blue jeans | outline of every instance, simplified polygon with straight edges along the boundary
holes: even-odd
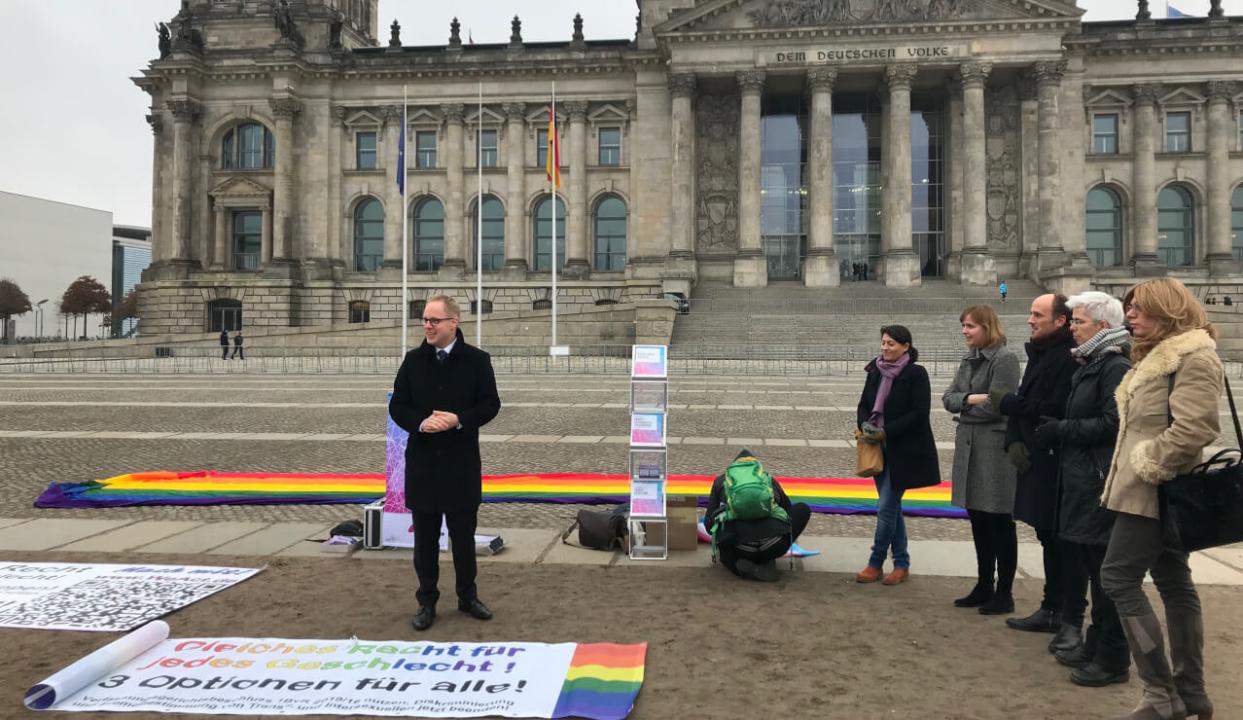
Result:
[[[874,477],[878,495],[877,525],[870,557],[868,563],[871,567],[882,568],[891,548],[895,568],[909,568],[908,538],[902,513],[901,501],[904,490],[895,488],[891,480],[886,457],[885,470]]]

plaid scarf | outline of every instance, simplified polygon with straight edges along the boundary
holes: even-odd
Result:
[[[1126,328],[1106,328],[1099,331],[1087,341],[1071,350],[1071,355],[1084,364],[1088,363],[1098,351],[1122,346],[1130,342],[1131,337]]]

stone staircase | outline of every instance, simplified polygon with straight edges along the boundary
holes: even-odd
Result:
[[[966,287],[946,281],[930,281],[917,288],[892,289],[875,282],[850,283],[834,289],[806,288],[797,283],[775,283],[757,290],[702,283],[695,288],[690,299],[690,314],[677,317],[671,344],[672,355],[707,357],[744,357],[758,353],[777,357],[835,359],[868,359],[876,354],[881,326],[900,323],[910,328],[922,358],[952,360],[962,356],[963,348],[958,317],[963,307],[986,302],[997,309],[1008,337],[1017,347],[1029,334],[1026,323],[1031,300],[1045,291],[1029,280],[1009,281],[1010,294],[1003,304],[993,288]]]

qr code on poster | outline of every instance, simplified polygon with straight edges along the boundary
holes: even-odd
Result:
[[[84,581],[31,601],[8,607],[0,607],[0,626],[94,630],[129,630],[226,588],[235,583],[236,579],[122,578],[98,578]]]

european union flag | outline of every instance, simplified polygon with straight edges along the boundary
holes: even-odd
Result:
[[[1167,2],[1167,18],[1181,18],[1194,17],[1191,15],[1183,12],[1174,7],[1173,5]]]
[[[401,194],[404,198],[406,177],[405,166],[406,130],[405,113],[403,108],[402,124],[399,134],[397,159],[396,180]]]

